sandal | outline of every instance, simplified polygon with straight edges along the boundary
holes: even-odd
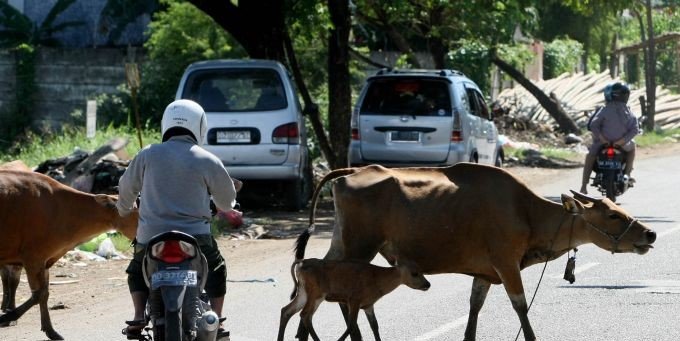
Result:
[[[220,327],[217,332],[217,335],[216,340],[219,341],[229,341],[230,339],[230,332],[221,327]]]

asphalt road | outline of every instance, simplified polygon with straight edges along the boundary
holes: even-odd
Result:
[[[680,198],[680,155],[639,160],[635,173],[638,185],[620,198],[620,203],[627,211],[648,224],[659,233],[655,247],[647,255],[621,254],[613,255],[592,245],[580,247],[577,255],[576,282],[571,285],[562,279],[566,256],[549,263],[529,315],[533,327],[540,340],[608,340],[633,341],[646,340],[669,341],[680,340]],[[232,244],[232,249],[226,251],[230,256],[228,293],[225,310],[233,341],[276,340],[280,309],[287,303],[292,287],[289,269],[292,259],[293,240],[276,241],[265,240]],[[447,275],[427,276],[433,286],[427,293],[401,287],[378,302],[375,307],[383,340],[462,340],[467,318],[471,278],[463,275]],[[123,340],[120,330],[124,320],[130,318],[131,310],[124,279],[118,278],[97,278],[94,274],[92,280],[107,282],[106,290],[95,295],[85,289],[70,294],[85,296],[81,305],[51,313],[55,328],[68,340]],[[477,340],[514,340],[520,325],[502,286],[493,286],[480,315]],[[335,340],[341,335],[345,327],[339,308],[335,304],[323,303],[313,319],[321,340]],[[38,308],[34,307],[13,327],[0,329],[0,341],[44,340],[45,336],[39,329]],[[562,171],[549,185],[533,188],[541,195],[555,199],[580,183],[580,169]],[[329,234],[315,234],[307,250],[307,257],[322,257],[329,246]],[[528,298],[534,293],[543,265],[536,265],[522,272]],[[299,319],[296,315],[287,326],[286,340],[293,340]],[[67,296],[64,289],[53,287],[50,305]],[[363,313],[359,319],[363,334],[368,341],[373,339]],[[124,264],[109,265],[124,269]]]

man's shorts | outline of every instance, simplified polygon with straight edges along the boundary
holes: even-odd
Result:
[[[226,278],[227,276],[226,263],[220,253],[215,239],[210,235],[199,235],[194,237],[197,241],[201,250],[206,258],[208,263],[209,272],[205,288],[207,295],[211,298],[224,296],[226,293]],[[148,291],[143,275],[142,264],[143,258],[145,253],[146,245],[139,244],[135,244],[134,256],[126,270],[128,277],[128,284],[130,292]]]

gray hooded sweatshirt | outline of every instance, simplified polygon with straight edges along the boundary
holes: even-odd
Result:
[[[139,152],[129,165],[119,182],[119,197],[117,208],[121,216],[129,214],[133,209],[137,198],[140,193],[139,222],[136,239],[139,243],[146,244],[150,238],[159,233],[171,230],[177,230],[193,235],[201,235],[210,234],[210,196],[219,210],[227,211],[235,205],[236,192],[232,180],[220,160],[215,155],[200,147],[190,136],[175,136],[165,142],[148,146]]]

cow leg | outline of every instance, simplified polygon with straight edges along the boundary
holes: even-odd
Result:
[[[361,341],[362,337],[360,331],[358,327],[358,315],[360,308],[359,304],[348,304],[349,311],[347,325],[351,341]]]
[[[464,336],[464,341],[474,341],[476,338],[476,334],[478,318],[479,313],[485,301],[486,297],[491,285],[491,283],[478,277],[474,277],[472,285],[470,300],[470,308],[468,320]]]
[[[65,340],[53,328],[49,314],[48,306],[49,290],[49,272],[43,263],[38,267],[34,267],[30,268],[26,265],[26,272],[32,293],[30,300],[35,300],[33,304],[38,303],[40,308],[41,322],[41,328],[50,340]],[[28,310],[30,306],[25,309]],[[36,271],[33,269],[39,269]],[[25,312],[24,310],[21,314]]]
[[[507,293],[511,301],[512,305],[518,316],[524,333],[525,341],[535,341],[536,339],[535,335],[528,318],[528,308],[521,277],[519,266],[512,266],[509,270],[501,271],[497,269]]]
[[[365,310],[364,311],[375,338],[376,341],[381,341],[381,339],[379,333],[379,328],[377,320],[375,316],[374,310],[372,305],[363,309]]]
[[[4,265],[0,270],[0,276],[2,281],[3,291],[3,296],[1,308],[2,312],[8,311],[16,308],[16,304],[15,300],[16,296],[16,291],[20,282],[20,277],[22,269],[22,266],[18,265]]]
[[[284,339],[286,326],[289,320],[293,315],[302,310],[305,305],[307,298],[306,292],[299,287],[297,294],[293,300],[287,305],[281,309],[280,323],[277,341],[283,341]]]
[[[322,301],[324,299],[318,299],[313,301],[310,299],[308,299],[300,314],[303,323],[314,341],[320,341],[320,340],[314,329],[312,322],[313,315]]]

